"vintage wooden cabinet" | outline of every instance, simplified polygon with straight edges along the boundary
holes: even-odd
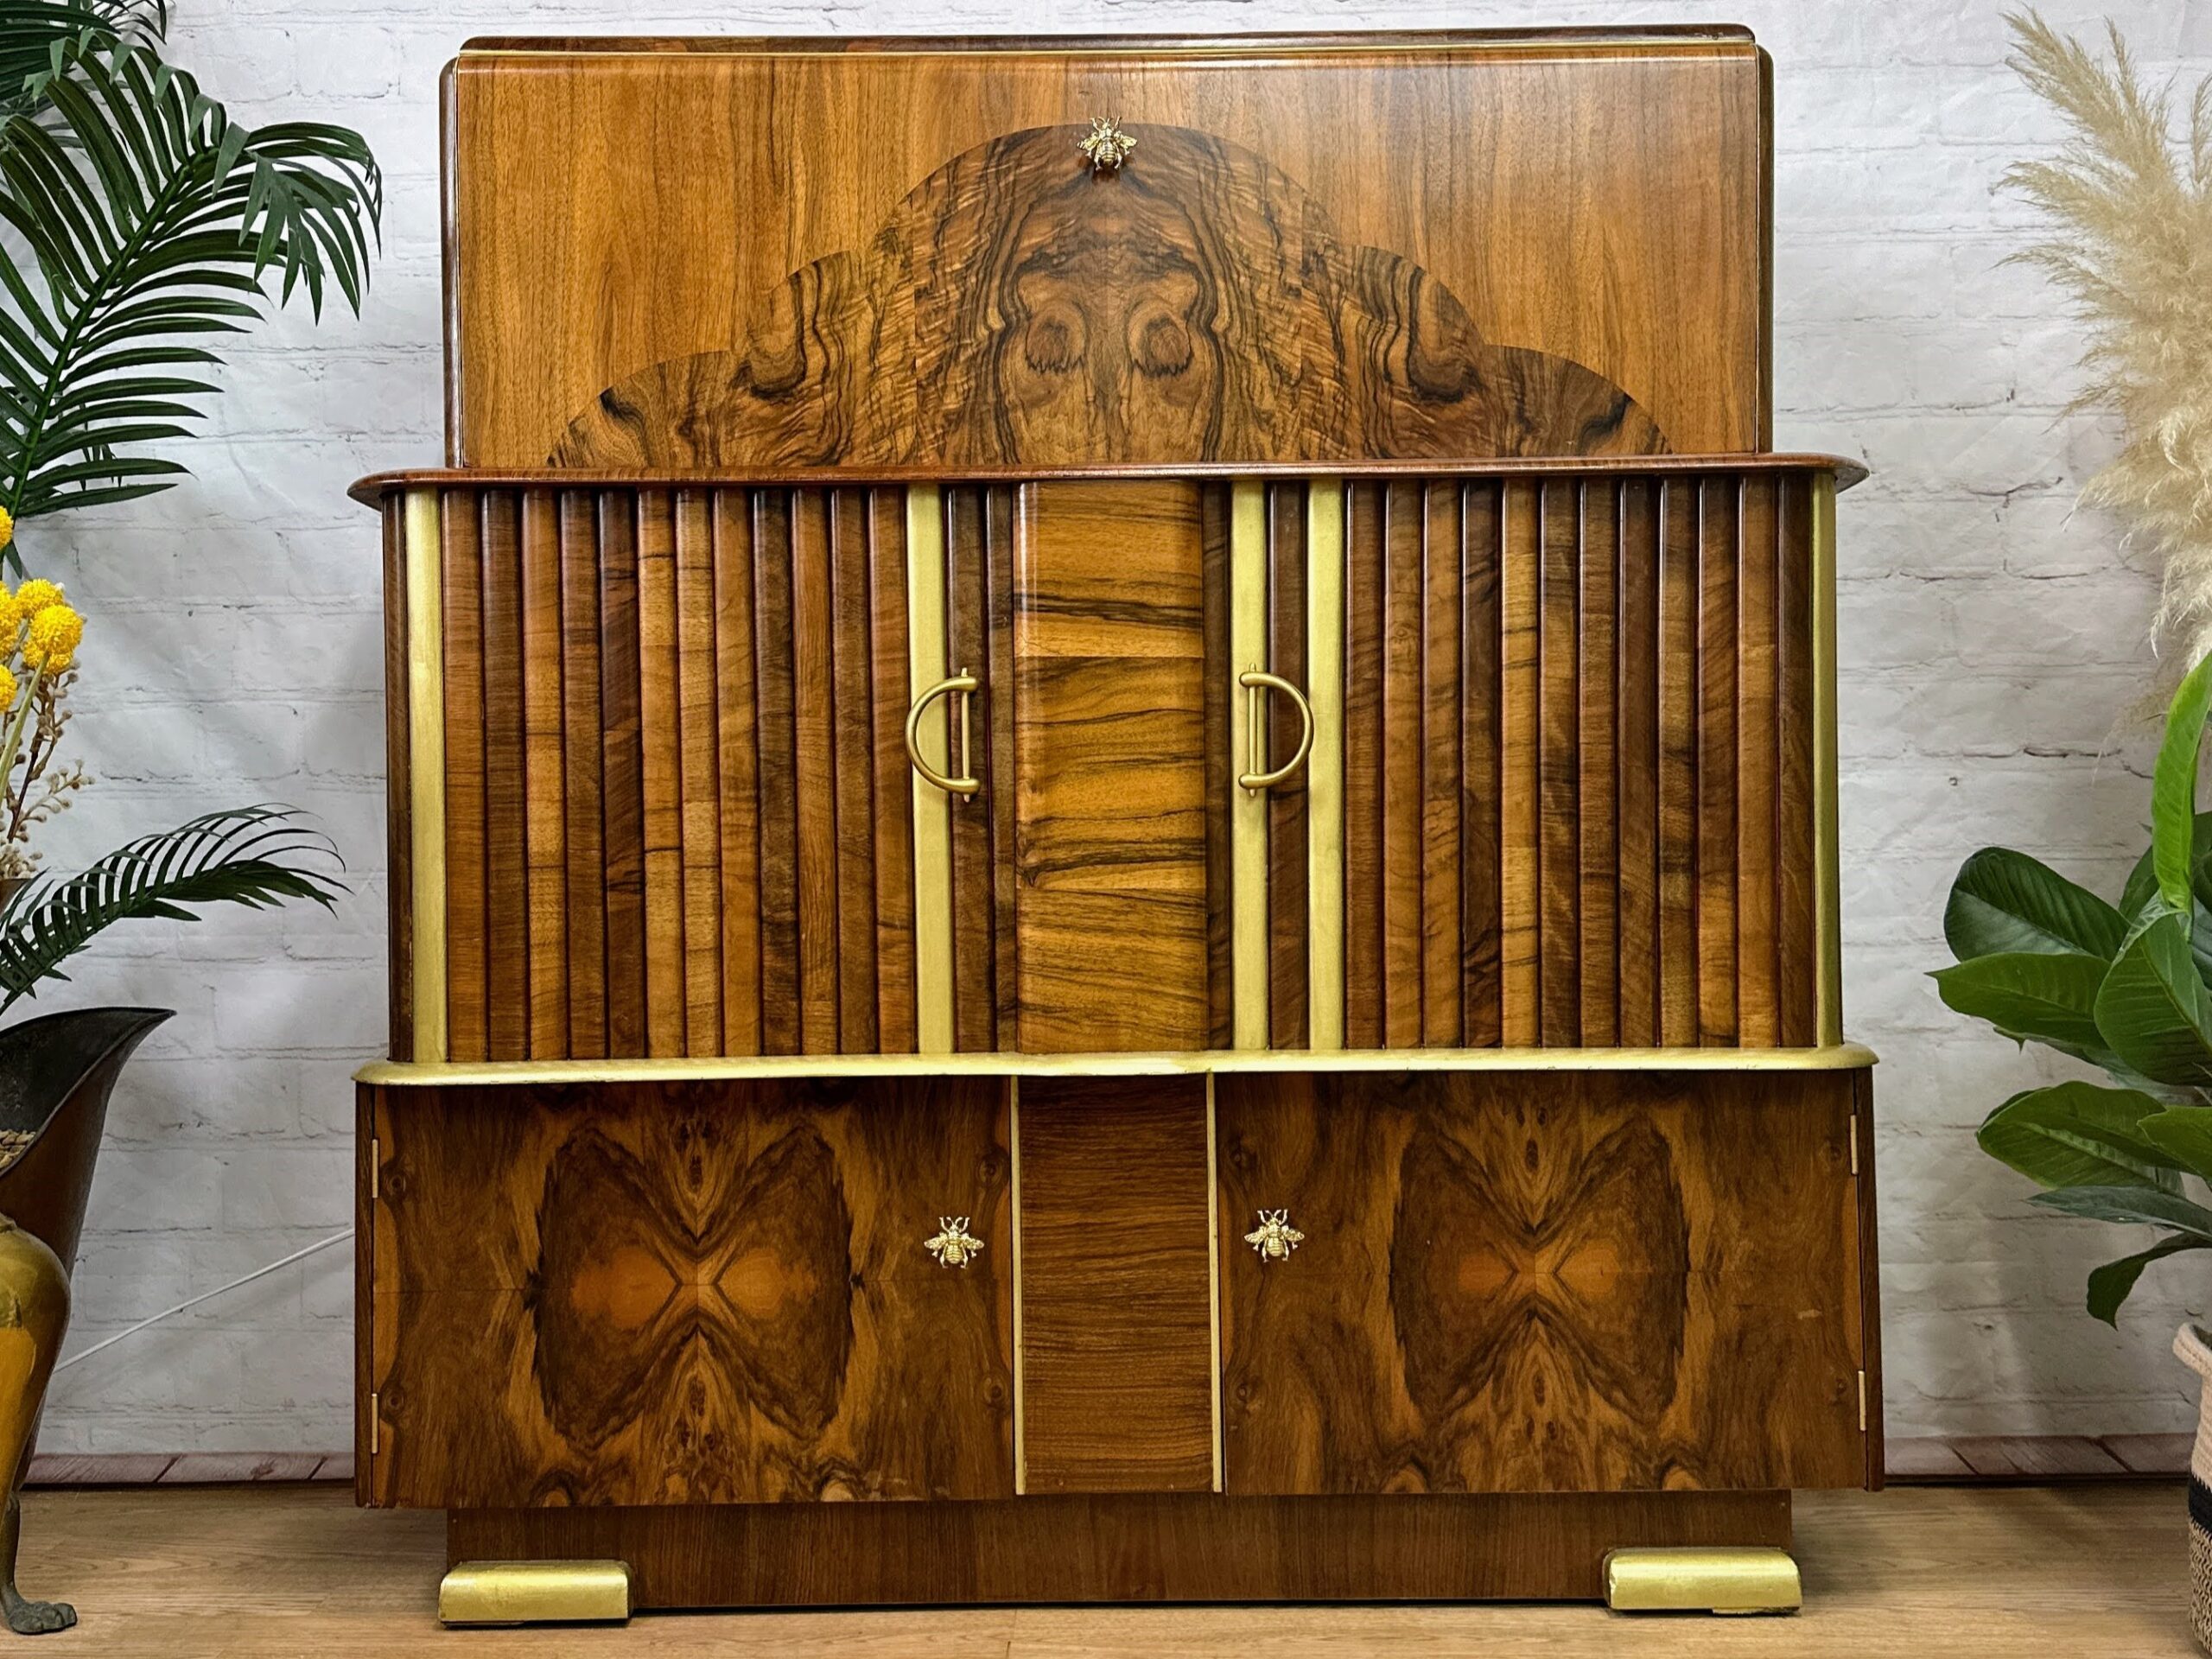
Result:
[[[641,1606],[1153,1598],[1597,1596],[1608,1550],[1642,1545],[1787,1546],[1790,1488],[1881,1482],[1868,1068],[1842,1033],[1838,986],[1832,619],[1834,499],[1853,465],[1767,451],[1767,63],[1744,31],[1719,29],[1193,41],[488,42],[465,49],[447,79],[449,466],[363,481],[385,525],[392,842],[392,1055],[360,1074],[359,1497],[449,1510],[453,1561],[620,1560]]]

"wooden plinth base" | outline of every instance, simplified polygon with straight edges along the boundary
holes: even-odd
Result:
[[[460,1510],[448,1514],[448,1561],[607,1559],[627,1563],[634,1606],[669,1608],[1062,1602],[1603,1599],[1607,1552],[1637,1546],[1790,1546],[1790,1507],[1786,1491],[1237,1498],[1208,1495],[1034,1496],[1009,1501]]]

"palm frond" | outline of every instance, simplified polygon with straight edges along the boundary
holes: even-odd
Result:
[[[0,0],[0,117],[37,110],[41,99],[26,85],[48,70],[52,47],[86,38],[105,45],[128,39],[158,40],[166,34],[168,0]]]
[[[301,823],[299,812],[282,806],[258,805],[211,812],[170,830],[144,836],[117,849],[75,876],[36,878],[0,906],[0,1012],[48,978],[66,979],[60,965],[106,927],[126,919],[197,920],[189,906],[228,902],[260,909],[299,898],[330,907],[346,887],[330,870],[343,865],[329,837]]]
[[[365,140],[345,128],[301,122],[246,129],[144,44],[78,36],[54,42],[26,89],[51,106],[45,117],[16,113],[0,124],[0,219],[16,234],[0,248],[0,505],[19,520],[73,506],[127,499],[172,486],[187,469],[173,458],[135,453],[140,446],[186,435],[212,389],[200,373],[219,361],[213,344],[261,319],[266,276],[280,274],[279,304],[302,288],[318,315],[329,284],[358,312],[382,212],[382,178]]]

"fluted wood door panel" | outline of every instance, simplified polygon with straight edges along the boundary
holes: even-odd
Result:
[[[368,1091],[377,1166],[370,1319],[377,1428],[366,1490],[382,1505],[462,1507],[996,1497],[1014,1493],[1009,1144],[1006,1084],[995,1079],[846,1080]],[[982,1245],[963,1266],[942,1266],[926,1246],[950,1218]]]
[[[1015,937],[1020,1047],[1028,1051],[1205,1048],[1214,1035],[1209,909],[1226,898],[1209,892],[1208,820],[1227,806],[1207,798],[1205,486],[1187,482],[1030,485],[1022,489],[1016,541],[1014,640]]]
[[[1222,1249],[1225,1490],[1233,1494],[1593,1491],[1859,1486],[1870,1471],[1859,1374],[1868,1363],[1859,1275],[1860,1193],[1852,1169],[1856,1075],[1850,1072],[1569,1072],[1236,1075],[1216,1079]],[[1305,1236],[1287,1259],[1263,1260],[1237,1236],[1277,1209]]]
[[[906,709],[903,490],[702,487],[623,490],[449,490],[441,504],[444,640],[448,1058],[458,1060],[912,1051],[915,1045],[913,852],[903,737]]]
[[[1353,481],[1345,490],[1344,915],[1347,1046],[1769,1046],[1812,1044],[1816,1028],[1811,480],[1803,472]],[[1298,896],[1278,880],[1269,902],[1295,906]]]

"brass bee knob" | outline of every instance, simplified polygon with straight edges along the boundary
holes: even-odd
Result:
[[[963,1268],[984,1249],[983,1242],[967,1232],[969,1217],[940,1217],[939,1232],[924,1242],[924,1246],[943,1267]]]
[[[1252,1246],[1262,1262],[1287,1260],[1306,1236],[1287,1224],[1286,1210],[1278,1209],[1274,1211],[1262,1210],[1257,1212],[1259,1224],[1255,1230],[1243,1236],[1245,1242]]]
[[[1077,145],[1090,162],[1093,175],[1117,173],[1137,142],[1122,129],[1117,117],[1096,117],[1091,118],[1090,133]]]

